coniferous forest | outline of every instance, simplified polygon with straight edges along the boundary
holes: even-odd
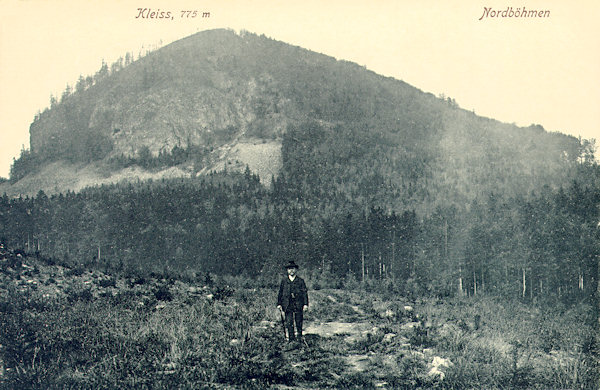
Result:
[[[132,273],[157,272],[203,272],[272,278],[287,259],[294,259],[315,275],[328,274],[339,280],[349,277],[361,280],[367,278],[392,279],[423,295],[490,294],[535,299],[558,298],[572,302],[593,297],[597,284],[597,260],[600,252],[599,233],[600,170],[596,164],[577,166],[571,185],[553,190],[547,187],[526,196],[508,197],[490,193],[459,209],[455,206],[438,207],[427,215],[411,209],[389,211],[384,202],[341,201],[346,195],[341,191],[311,195],[310,189],[299,195],[298,188],[319,177],[293,181],[282,175],[269,188],[260,184],[259,178],[251,173],[214,173],[205,177],[119,184],[48,196],[41,191],[36,197],[0,198],[1,238],[8,245],[54,258],[70,265]]]

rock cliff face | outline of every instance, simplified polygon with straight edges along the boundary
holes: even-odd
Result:
[[[210,31],[182,40],[155,52],[108,76],[87,89],[66,97],[54,107],[40,116],[30,127],[30,142],[32,152],[54,157],[72,158],[73,153],[82,155],[92,154],[94,158],[123,154],[133,156],[145,145],[155,155],[162,151],[169,151],[175,146],[186,148],[191,145],[218,146],[246,136],[274,139],[281,136],[290,117],[289,100],[269,92],[274,80],[267,74],[253,71],[246,75],[238,73],[239,65],[229,63],[245,56],[232,56],[252,43],[229,31]],[[224,47],[223,42],[242,47]]]
[[[277,174],[281,165],[281,138],[289,124],[304,120],[307,116],[289,94],[286,70],[297,62],[313,69],[318,68],[321,62],[336,63],[331,58],[250,34],[238,35],[231,31],[213,30],[197,34],[169,45],[109,73],[100,71],[87,83],[61,99],[36,118],[30,127],[31,153],[45,164],[12,186],[5,185],[3,190],[10,194],[38,192],[34,184],[44,178],[55,176],[53,188],[43,187],[46,191],[75,190],[94,183],[112,182],[126,178],[140,178],[139,170],[124,170],[97,166],[118,157],[137,158],[144,149],[154,156],[172,151],[174,147],[186,149],[196,147],[210,154],[179,167],[178,174],[186,176],[221,168],[242,169],[247,165],[267,183]],[[273,58],[265,57],[264,48],[270,48]],[[165,177],[162,172],[153,172],[150,177]],[[82,179],[65,181],[63,177],[77,177],[82,175]],[[48,168],[60,167],[56,176]],[[166,177],[173,177],[170,169]]]

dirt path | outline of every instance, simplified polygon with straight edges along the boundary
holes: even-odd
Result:
[[[421,372],[424,378],[443,378],[444,371],[451,363],[436,355],[435,351],[427,345],[427,330],[412,306],[399,300],[394,302],[381,301],[377,302],[365,301],[360,294],[352,294],[336,291],[316,291],[311,295],[314,306],[305,323],[304,333],[307,344],[298,349],[287,353],[297,369],[312,369],[311,357],[327,353],[332,362],[337,362],[338,366],[330,362],[327,367],[335,375],[346,377],[360,376],[371,379],[376,388],[394,388],[388,382],[391,373],[403,372],[407,365],[412,365]]]
[[[397,385],[396,381],[409,369],[413,376],[417,372],[420,377],[433,383],[444,376],[444,372],[451,363],[436,354],[435,350],[428,345],[428,331],[413,307],[400,299],[389,301],[382,300],[374,301],[367,300],[363,294],[338,290],[321,290],[310,293],[311,305],[305,316],[303,343],[294,345],[286,344],[281,336],[281,353],[297,376],[310,378],[315,375],[329,379],[325,387],[359,387],[393,388]],[[269,328],[279,334],[283,332],[279,316],[276,321],[262,321],[258,326],[264,329]],[[313,384],[308,379],[306,384],[310,389]],[[300,379],[299,386],[294,388],[304,389]]]

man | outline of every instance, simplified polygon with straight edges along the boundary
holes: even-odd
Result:
[[[294,322],[299,340],[302,336],[303,312],[308,309],[308,298],[307,289],[304,280],[297,275],[298,266],[293,260],[286,265],[287,275],[281,282],[278,295],[277,308],[285,314],[285,325],[288,335],[288,339],[291,343],[296,340],[294,329]]]

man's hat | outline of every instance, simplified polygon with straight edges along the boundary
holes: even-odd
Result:
[[[285,269],[286,268],[287,269],[294,268],[298,269],[299,268],[297,264],[292,260],[286,265]]]

